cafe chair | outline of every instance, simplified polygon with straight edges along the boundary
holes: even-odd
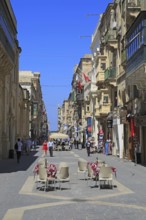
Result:
[[[68,167],[68,163],[63,161],[59,163],[57,173],[59,173],[62,166],[63,167]]]
[[[65,151],[70,151],[70,146],[69,145],[65,145],[64,147]]]
[[[58,145],[56,149],[56,151],[62,151],[62,146],[60,145]]]
[[[42,187],[43,184],[44,190],[45,191],[46,191],[48,184],[47,175],[47,171],[44,165],[40,164],[39,163],[38,169],[38,173],[37,178],[35,182],[36,182],[36,189],[40,188],[39,187],[39,185],[40,183]]]
[[[78,162],[77,173],[77,177],[79,177],[79,174],[83,174],[84,175],[84,179],[86,180],[87,168],[87,161],[83,159],[79,159]]]
[[[101,168],[100,166],[99,179],[99,185],[100,189],[104,187],[104,188],[106,187],[110,187],[112,190],[113,186],[113,179],[112,168],[110,167],[102,166]]]
[[[57,172],[56,178],[56,182],[59,182],[59,187],[60,191],[62,188],[62,184],[60,183],[65,183],[66,182],[70,183],[69,166],[68,168],[68,166],[61,166],[58,173]]]

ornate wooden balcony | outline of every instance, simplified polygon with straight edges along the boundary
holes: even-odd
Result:
[[[118,42],[116,36],[117,38],[117,31],[112,29],[109,29],[106,34],[104,38],[105,40],[105,44],[108,44],[106,45],[110,47],[108,48],[117,49],[118,44],[116,43]]]
[[[124,49],[121,53],[121,64],[124,65],[125,65],[126,61],[126,49]]]
[[[85,114],[85,118],[87,118],[91,117],[91,112],[86,112]]]
[[[116,79],[116,68],[107,68],[104,73],[104,77],[105,81],[110,82],[108,83],[115,81]]]
[[[141,1],[139,0],[129,0],[127,3],[127,7],[129,10],[133,10],[138,9],[141,7]]]
[[[99,85],[103,83],[104,81],[104,70],[106,67],[106,62],[107,56],[103,55],[98,55],[98,59],[97,62],[98,64],[96,76],[96,85]]]
[[[111,108],[111,104],[109,103],[102,103],[102,104],[95,106],[95,117],[100,117],[104,115],[104,116],[107,115],[109,114],[107,113],[109,113]]]
[[[111,106],[110,103],[103,103],[100,109],[100,114],[103,115],[107,115],[110,111]]]
[[[139,0],[129,0],[127,3],[127,10],[128,14],[126,14],[133,17],[137,17],[137,16],[141,9],[141,1]]]
[[[104,82],[104,71],[102,70],[98,72],[97,71],[96,78],[96,84],[98,85]]]
[[[95,111],[95,117],[100,118],[100,110],[96,108]]]
[[[77,93],[76,96],[76,100],[77,102],[82,101],[84,100],[84,96],[83,93]]]

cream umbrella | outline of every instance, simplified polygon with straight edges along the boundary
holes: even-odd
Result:
[[[49,136],[50,139],[67,139],[70,137],[66,134],[58,132],[53,132],[55,133],[51,133]]]

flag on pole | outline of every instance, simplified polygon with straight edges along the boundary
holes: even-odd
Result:
[[[84,77],[85,82],[91,82],[91,79],[84,73],[82,73]]]
[[[79,91],[81,91],[83,87],[83,86],[80,81],[77,81],[77,87]]]
[[[79,67],[78,70],[81,72],[79,73],[78,74],[79,78],[83,79],[81,80],[84,81],[84,83],[91,82],[91,80],[88,75],[83,72],[82,71]]]

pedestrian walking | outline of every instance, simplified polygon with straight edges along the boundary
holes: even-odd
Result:
[[[109,139],[107,139],[105,143],[105,154],[108,155],[110,154],[111,146],[111,140]]]
[[[23,144],[22,143],[19,137],[15,145],[15,147],[17,159],[17,163],[21,162],[20,161],[22,149]]]
[[[135,161],[135,165],[138,163],[137,158],[137,157],[139,146],[138,142],[137,141],[134,145],[134,153]]]
[[[35,149],[35,145],[36,147],[35,143],[34,139],[33,141],[32,139],[31,147],[34,151]]]
[[[53,151],[54,143],[52,139],[50,139],[48,143],[48,147],[50,155],[50,157],[53,157]]]
[[[30,150],[32,145],[32,142],[30,138],[26,140],[26,154],[29,155],[30,154]]]
[[[87,154],[89,157],[90,155],[90,153],[91,143],[89,139],[86,144]]]
[[[74,143],[74,139],[72,138],[71,137],[70,144],[71,149],[73,149]]]
[[[46,139],[43,143],[42,149],[44,153],[45,156],[47,156],[47,153],[48,147]]]

